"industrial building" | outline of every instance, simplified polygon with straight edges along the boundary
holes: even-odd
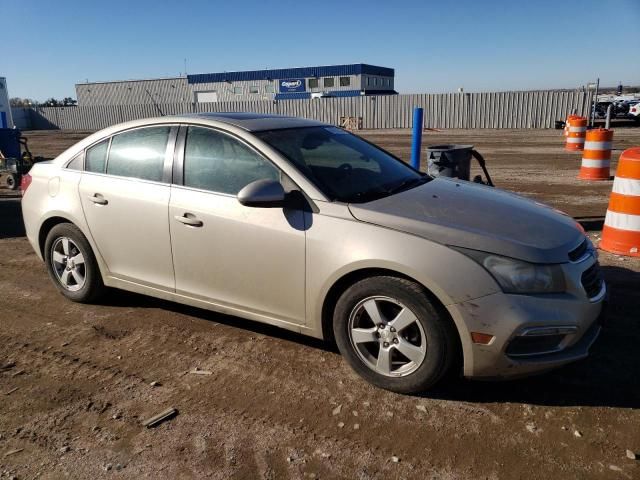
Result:
[[[394,89],[394,69],[364,64],[340,65],[197,74],[171,78],[84,83],[76,84],[78,106],[147,104],[151,103],[214,102],[233,102],[237,101],[305,99],[320,97],[343,97],[367,95],[388,95],[397,93]]]

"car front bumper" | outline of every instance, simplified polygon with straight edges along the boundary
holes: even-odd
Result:
[[[447,307],[459,328],[464,358],[463,376],[481,379],[507,379],[544,372],[587,357],[590,349],[600,333],[603,320],[607,285],[603,281],[600,292],[590,300],[584,292],[578,290],[556,295],[514,295],[499,293],[451,305]],[[521,338],[525,332],[548,328],[567,329],[572,331],[553,349],[542,349],[538,352],[514,355],[509,347],[516,338]],[[471,338],[472,331],[493,335],[493,339],[487,344],[474,343]]]

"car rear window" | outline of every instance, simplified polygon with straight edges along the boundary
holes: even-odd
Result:
[[[105,169],[107,152],[109,143],[109,138],[87,149],[85,163],[85,170],[91,172],[100,173],[104,173]]]
[[[136,178],[153,181],[162,182],[164,162],[170,130],[170,126],[157,126],[132,130],[116,135],[112,139],[107,165],[107,173],[113,175]]]

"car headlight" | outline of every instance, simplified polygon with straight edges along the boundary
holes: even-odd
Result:
[[[452,247],[458,251],[473,259],[487,270],[497,282],[505,293],[524,294],[559,293],[566,291],[566,286],[563,272],[560,266],[556,264],[536,264],[494,254],[457,247]]]

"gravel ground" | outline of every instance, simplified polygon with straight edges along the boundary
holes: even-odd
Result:
[[[115,290],[99,305],[77,305],[59,296],[23,235],[17,199],[0,199],[0,478],[111,478],[360,479],[415,478],[462,479],[561,478],[565,479],[640,478],[638,461],[627,457],[627,450],[640,453],[640,375],[638,302],[640,260],[601,253],[601,263],[612,294],[607,324],[589,359],[548,374],[512,382],[492,383],[455,380],[424,396],[403,396],[376,389],[358,378],[330,345],[261,324]],[[563,152],[558,131],[484,131],[425,132],[424,143],[472,143],[485,156],[496,185],[545,201],[581,219],[597,241],[612,182],[587,183],[576,180],[580,155]],[[34,132],[27,134],[34,154],[52,157],[88,133]],[[406,159],[409,153],[410,132],[363,132],[366,137]],[[640,145],[640,129],[616,129],[616,148]],[[172,406],[179,413],[155,428],[146,429],[141,422]]]

